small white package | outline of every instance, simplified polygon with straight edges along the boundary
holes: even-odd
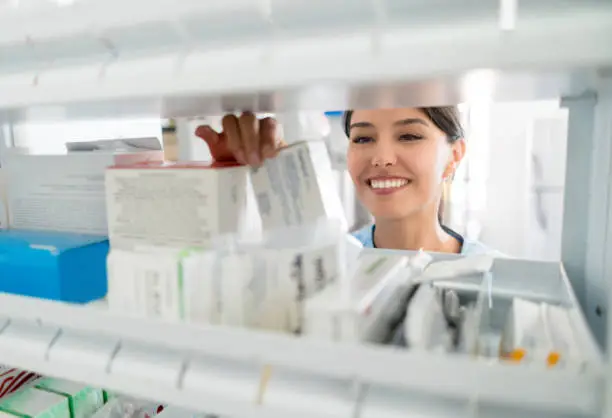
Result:
[[[321,219],[315,222],[303,225],[267,231],[262,245],[267,249],[276,251],[276,271],[280,281],[290,280],[291,301],[290,307],[293,333],[301,333],[303,325],[304,300],[320,292],[334,282],[341,282],[347,279],[348,269],[347,263],[359,255],[359,248],[347,239],[342,221],[335,219]]]
[[[107,259],[108,275],[108,306],[110,310],[132,316],[155,318],[173,321],[181,320],[200,324],[218,323],[220,319],[218,294],[220,290],[216,282],[219,278],[216,274],[217,253],[212,251],[188,250],[179,251],[165,248],[149,249],[145,251],[136,251],[112,249]]]
[[[257,201],[263,228],[268,230],[307,224],[323,219],[334,219],[341,222],[344,230],[348,227],[341,201],[337,191],[331,164],[326,145],[323,141],[305,141],[295,143],[281,150],[276,158],[267,160],[261,167],[251,168],[251,178]]]
[[[383,342],[388,340],[394,330],[393,324],[403,317],[403,301],[411,286],[411,281],[421,273],[422,267],[417,262],[412,264],[407,256],[370,253],[361,254],[357,267],[350,278],[343,283],[336,283],[321,293],[306,300],[304,335],[337,341],[352,341]]]
[[[344,276],[346,269],[345,264],[347,257],[345,233],[338,221],[323,220],[306,225],[272,230],[265,232],[263,241],[257,245],[239,246],[234,253],[222,257],[221,288],[222,324],[251,327],[294,333],[301,333],[303,321],[303,300],[321,291]],[[352,249],[352,256],[357,252]]]
[[[452,337],[450,332],[447,327],[447,322],[445,318],[441,295],[442,290],[430,284],[421,284],[409,304],[407,310],[406,318],[404,324],[404,333],[407,345],[412,349],[419,349],[448,351],[452,344]]]
[[[277,268],[278,263],[283,264],[279,259],[277,251],[271,250],[258,249],[250,252],[229,254],[224,256],[220,259],[221,267],[220,293],[221,323],[224,325],[271,330],[285,332],[292,332],[297,309],[296,302],[296,291],[289,277],[280,275]]]

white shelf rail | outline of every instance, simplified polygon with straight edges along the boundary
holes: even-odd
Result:
[[[418,413],[434,416],[497,417],[500,410],[534,416],[539,411],[561,415],[571,413],[577,416],[589,416],[600,411],[603,393],[603,375],[588,373],[580,375],[562,371],[536,370],[484,362],[461,356],[441,356],[430,353],[409,352],[398,349],[326,343],[244,330],[215,327],[198,327],[117,316],[103,310],[0,294],[0,359],[5,363],[47,375],[79,381],[132,395],[226,416],[247,417],[387,417]]]
[[[350,86],[388,83],[460,74],[473,69],[561,69],[594,68],[612,64],[609,42],[612,36],[612,3],[592,0],[552,2],[547,0],[526,2],[520,7],[514,31],[500,31],[497,2],[465,0],[459,1],[439,0],[425,3],[375,0],[289,1],[259,1],[237,0],[220,2],[185,0],[177,3],[166,0],[143,1],[83,0],[69,7],[53,9],[47,13],[21,13],[0,15],[0,108],[11,109],[44,104],[132,100],[161,100],[160,111],[171,116],[195,114],[202,101],[219,99],[219,108],[242,106],[277,108],[308,108],[313,106],[345,106],[352,101]],[[263,104],[257,102],[257,93],[292,91],[307,86],[312,88],[301,103],[277,98]],[[233,102],[225,96],[246,94],[249,100]]]

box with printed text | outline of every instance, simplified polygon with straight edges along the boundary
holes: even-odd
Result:
[[[14,153],[5,157],[3,169],[5,181],[10,228],[21,229],[44,230],[106,235],[107,229],[104,188],[104,174],[107,167],[113,165],[163,159],[163,152],[143,152],[118,154],[110,152],[77,152],[64,155],[34,155]]]
[[[343,208],[336,186],[334,175],[326,145],[323,141],[308,141],[295,143],[283,149],[275,158],[267,160],[262,166],[251,169],[251,178],[262,222],[263,229],[267,230],[307,224],[323,219],[336,219],[346,225],[346,220]]]
[[[109,236],[112,247],[127,249],[156,246],[178,248],[207,247],[215,237],[229,235],[243,236],[247,234],[257,234],[260,229],[258,212],[253,199],[248,197],[250,185],[247,168],[231,163],[174,163],[165,162],[115,166],[106,171],[106,196]]]

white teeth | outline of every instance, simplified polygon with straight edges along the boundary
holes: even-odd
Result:
[[[407,184],[409,180],[403,179],[394,179],[390,180],[371,180],[370,183],[371,187],[375,189],[376,189],[399,188]]]

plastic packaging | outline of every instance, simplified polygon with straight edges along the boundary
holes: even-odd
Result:
[[[541,302],[534,302],[514,297],[512,304],[500,342],[500,356],[505,360],[520,363],[527,363],[539,366],[581,369],[585,362],[580,355],[579,343],[573,328],[573,324],[568,310],[564,307]]]
[[[408,257],[404,256],[370,255],[359,260],[359,266],[351,279],[350,288],[343,293],[343,283],[336,283],[319,294],[307,299],[305,303],[305,335],[338,341],[359,341],[382,342],[388,332],[388,328],[383,322],[384,314],[388,304],[399,284],[409,278],[407,269]]]
[[[145,401],[123,396],[119,396],[111,400],[101,409],[92,416],[92,418],[152,418],[163,412],[164,406],[154,402]]]
[[[305,335],[338,341],[363,341],[379,343],[385,343],[391,340],[398,323],[404,318],[405,302],[412,286],[412,280],[421,274],[423,268],[432,258],[423,252],[411,257],[395,255],[369,253],[364,255],[357,261],[357,266],[345,282],[336,283],[320,294],[307,300],[305,311]]]
[[[443,290],[430,285],[421,285],[408,306],[406,318],[404,325],[405,331],[406,342],[411,349],[424,349],[428,350],[439,349],[446,351],[450,349],[452,338],[446,323],[442,301]]]
[[[404,324],[405,340],[406,344],[412,348],[447,351],[458,350],[473,353],[478,352],[480,316],[482,309],[462,307],[458,293],[454,290],[445,288],[445,282],[476,279],[486,284],[486,289],[490,292],[490,271],[493,265],[493,257],[486,255],[476,255],[456,259],[431,263],[426,266],[422,275],[415,280],[416,289],[408,305]]]

